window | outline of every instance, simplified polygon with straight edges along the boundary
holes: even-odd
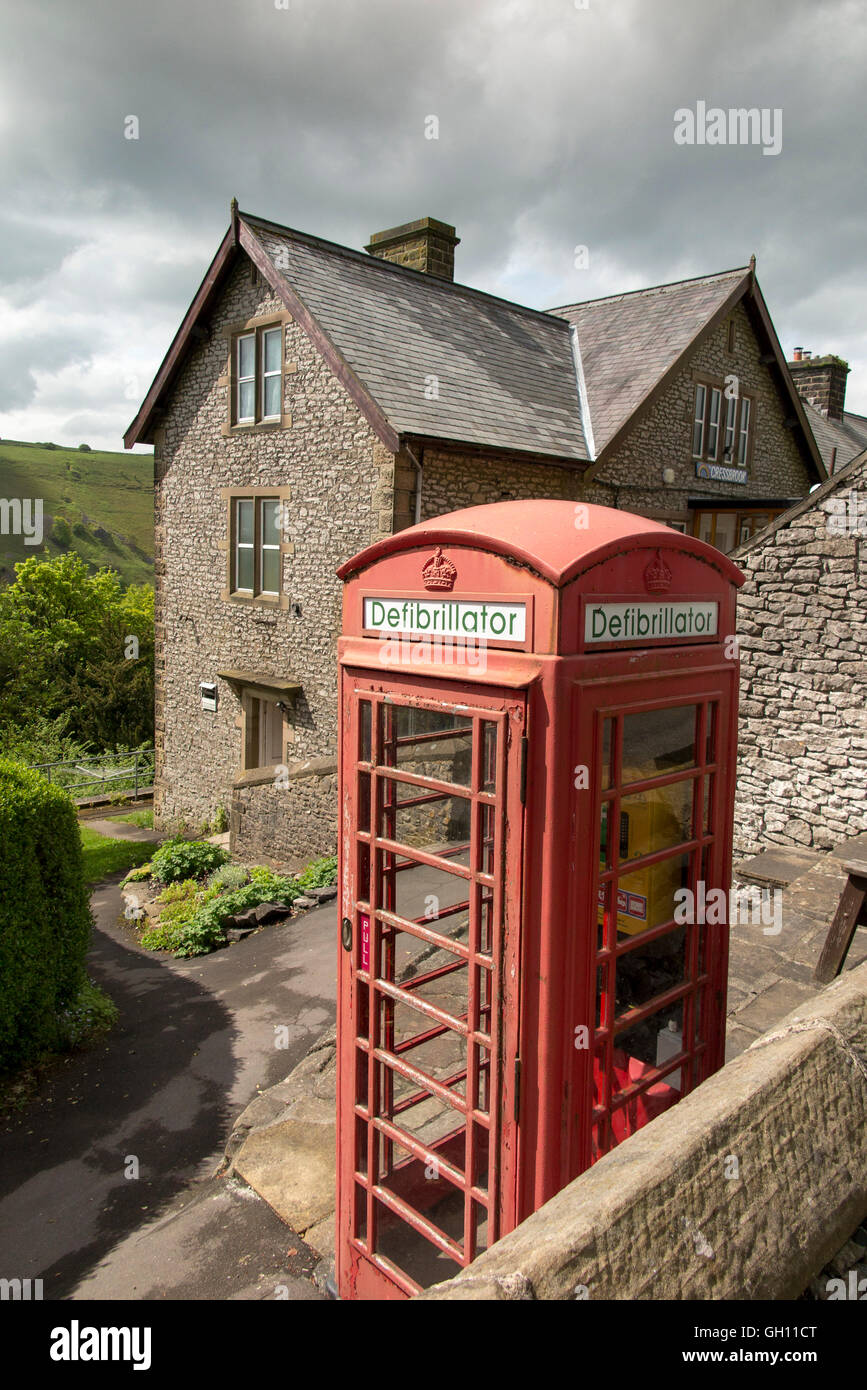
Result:
[[[281,503],[278,497],[236,497],[233,502],[231,590],[235,593],[252,596],[279,596],[281,589]]]
[[[247,696],[245,750],[244,767],[246,772],[283,764],[283,740],[284,736],[283,713],[275,700]]]
[[[780,512],[779,508],[771,510],[730,508],[697,511],[694,534],[700,539],[727,553],[749,540],[770,523]]]
[[[239,425],[282,421],[283,326],[269,326],[242,333],[235,338],[234,357],[235,390],[234,395],[234,424]]]
[[[751,397],[742,392],[736,397],[724,396],[722,387],[698,381],[695,386],[695,404],[693,418],[692,450],[694,459],[710,462],[720,461],[727,466],[748,467],[751,457],[753,414]],[[722,448],[720,460],[720,443]]]

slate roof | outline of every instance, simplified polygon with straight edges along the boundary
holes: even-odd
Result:
[[[398,433],[537,453],[575,461],[590,460],[582,421],[568,326],[561,319],[272,224],[242,212],[239,217],[255,234],[273,264],[293,288]],[[438,398],[427,399],[424,388],[431,377],[437,377]]]
[[[842,421],[827,418],[809,402],[803,401],[807,416],[827,470],[836,473],[867,448],[867,418],[844,410]]]
[[[749,266],[712,275],[560,307],[549,311],[576,326],[584,374],[596,453],[600,454],[718,310],[743,285],[750,273]]]

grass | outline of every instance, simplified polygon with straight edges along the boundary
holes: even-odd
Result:
[[[80,830],[84,859],[86,883],[95,884],[119,872],[126,872],[148,861],[155,847],[149,843],[111,838],[102,835],[86,825],[81,823]]]
[[[111,818],[124,823],[128,823],[140,828],[153,829],[153,809],[145,809],[143,810],[138,810],[122,816],[113,817]]]
[[[73,549],[93,570],[107,564],[118,572],[125,583],[153,583],[153,455],[104,451],[79,452],[76,448],[46,448],[41,444],[0,440],[0,496],[7,498],[42,498],[44,537],[43,546],[24,545],[24,536],[0,535],[0,580],[12,579],[14,563],[41,553],[44,546],[53,555]],[[69,544],[64,546],[51,539],[51,526],[56,515],[66,518],[72,531]]]

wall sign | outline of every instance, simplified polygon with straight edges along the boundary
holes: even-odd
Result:
[[[746,484],[748,480],[748,474],[746,469],[710,463],[695,463],[695,469],[696,477],[710,480],[741,484]]]
[[[460,637],[521,642],[526,640],[526,603],[497,603],[477,601],[364,597],[363,626],[383,633],[412,635]]]
[[[651,602],[587,603],[585,610],[585,624],[584,637],[586,643],[625,643],[664,639],[670,641],[700,637],[714,637],[718,630],[718,603],[714,601],[685,600]]]

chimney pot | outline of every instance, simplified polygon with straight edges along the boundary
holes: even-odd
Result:
[[[365,249],[373,256],[448,280],[454,280],[454,250],[461,240],[456,235],[454,226],[429,217],[373,234]]]

